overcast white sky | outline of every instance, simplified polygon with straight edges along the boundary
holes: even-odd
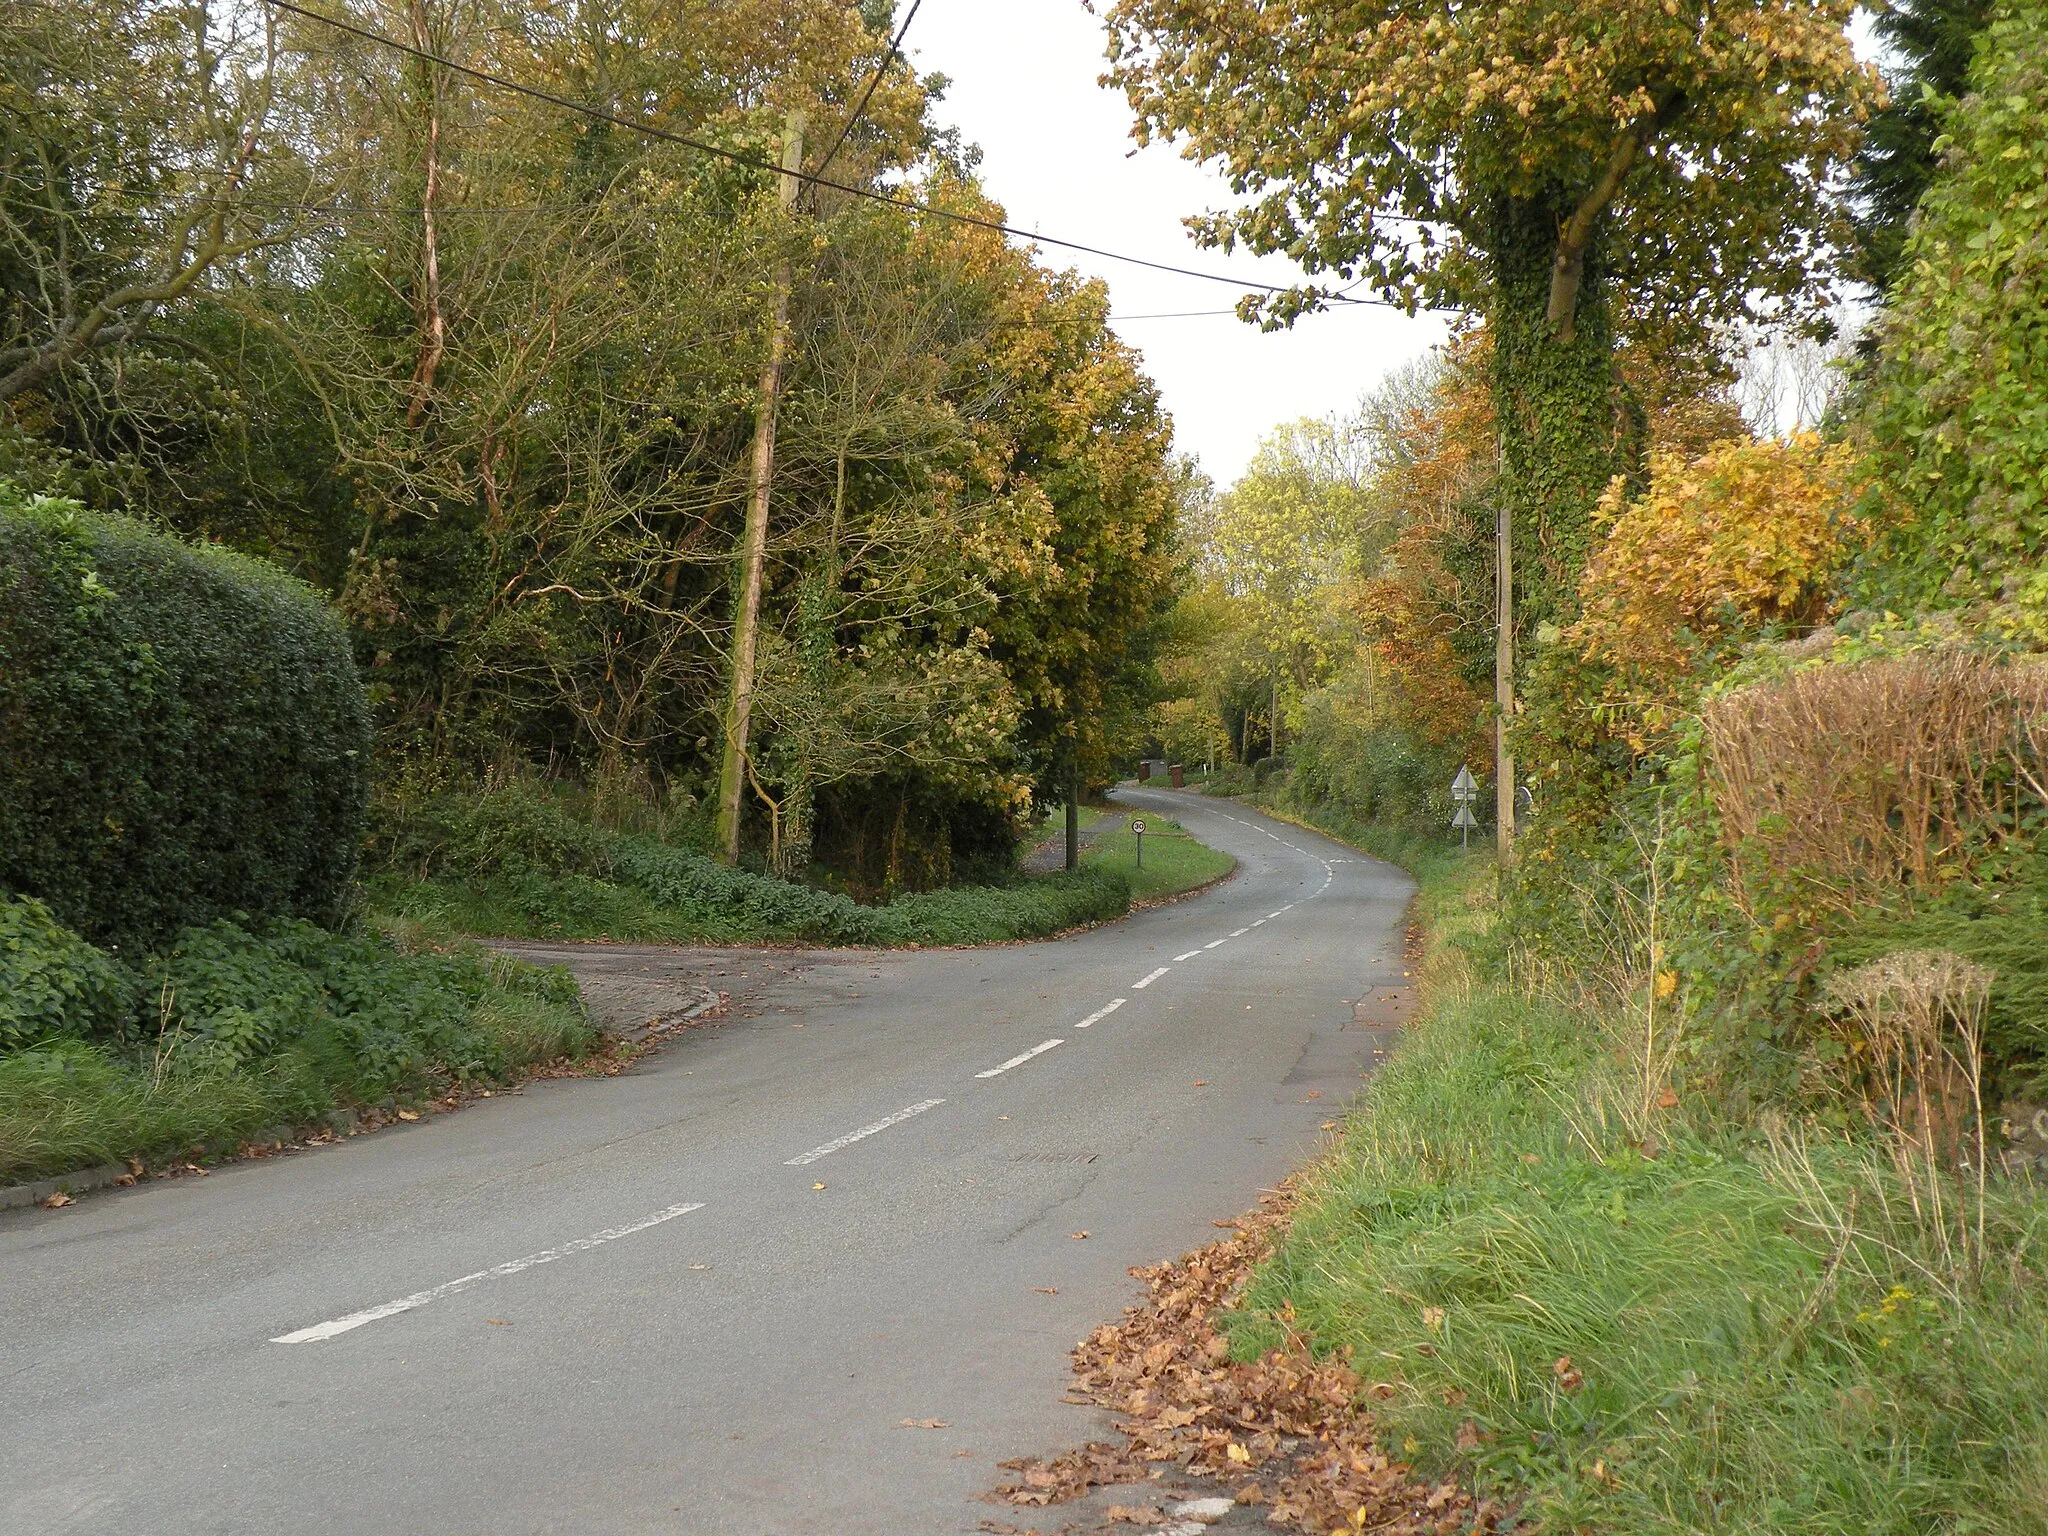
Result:
[[[1283,284],[1300,276],[1287,261],[1223,256],[1196,247],[1180,220],[1229,201],[1221,178],[1180,158],[1175,149],[1157,145],[1131,156],[1130,113],[1121,95],[1095,84],[1104,66],[1103,25],[1073,0],[922,0],[904,47],[920,73],[943,72],[953,82],[937,114],[984,150],[984,183],[1018,227],[1199,269]],[[1044,258],[1106,279],[1117,331],[1142,352],[1176,424],[1177,446],[1196,455],[1220,485],[1235,479],[1267,430],[1285,421],[1347,409],[1390,369],[1426,350],[1445,334],[1442,321],[1364,305],[1306,318],[1291,332],[1264,334],[1227,313],[1191,318],[1143,319],[1154,314],[1230,309],[1241,290],[1045,247]]]

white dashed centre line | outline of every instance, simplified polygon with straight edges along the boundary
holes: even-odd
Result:
[[[1253,928],[1264,925],[1269,919],[1265,918],[1261,918],[1250,925]]]
[[[1204,946],[1204,949],[1213,949],[1228,941],[1226,939],[1219,939]]]
[[[1180,963],[1198,957],[1203,951],[1199,949],[1189,951],[1174,957],[1174,963]]]
[[[933,1098],[913,1105],[834,1140],[797,1157],[787,1160],[785,1166],[799,1167],[805,1166],[874,1134],[907,1120],[945,1102],[943,1098]]]
[[[1064,1043],[1062,1039],[1055,1038],[1044,1042],[1010,1059],[996,1067],[975,1074],[978,1079],[990,1079],[1025,1063],[1037,1056]]]
[[[1075,1025],[1076,1029],[1086,1029],[1106,1018],[1127,1002],[1126,998],[1117,998]]]
[[[1170,967],[1162,966],[1153,971],[1143,978],[1133,983],[1133,989],[1143,989],[1167,973]]]
[[[1249,925],[1232,931],[1229,937],[1235,937],[1242,936],[1249,931]]]
[[[677,1204],[630,1224],[602,1231],[548,1250],[516,1259],[361,1311],[272,1338],[272,1343],[295,1344],[324,1341],[372,1322],[431,1304],[489,1278],[504,1277],[626,1237],[703,1208],[703,1202]]]

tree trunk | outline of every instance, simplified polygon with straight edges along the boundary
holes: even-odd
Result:
[[[1068,776],[1065,819],[1065,868],[1070,871],[1078,868],[1078,815],[1080,787],[1078,764],[1078,747],[1076,743],[1068,765]]]
[[[1639,476],[1644,453],[1645,417],[1621,381],[1616,365],[1604,267],[1604,216],[1595,220],[1577,255],[1566,325],[1551,317],[1561,233],[1579,212],[1577,202],[1561,192],[1550,198],[1498,198],[1489,212],[1493,299],[1488,319],[1494,342],[1492,389],[1500,437],[1500,485],[1512,541],[1514,628],[1525,637],[1538,623],[1562,621],[1573,612],[1577,579],[1590,550],[1594,508],[1613,475]]]
[[[777,265],[769,354],[762,373],[754,443],[749,506],[742,540],[740,589],[735,607],[735,629],[726,712],[718,810],[717,850],[726,864],[738,861],[742,799],[754,686],[759,614],[774,458],[776,418],[788,332],[788,308],[792,275],[786,258]],[[784,137],[779,196],[785,214],[793,207],[800,184],[792,173],[801,167],[802,114],[792,113]]]
[[[1269,703],[1270,721],[1268,758],[1277,758],[1280,748],[1280,720],[1278,702],[1279,663],[1276,657],[1271,664]]]

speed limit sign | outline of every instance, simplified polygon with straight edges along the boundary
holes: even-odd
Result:
[[[1146,829],[1145,823],[1142,818],[1134,818],[1132,824],[1132,830],[1134,834],[1142,836]]]

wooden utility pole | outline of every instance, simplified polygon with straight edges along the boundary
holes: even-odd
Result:
[[[1497,511],[1496,654],[1496,820],[1498,853],[1504,857],[1510,853],[1515,832],[1515,769],[1508,745],[1508,726],[1513,703],[1513,569],[1509,499],[1501,494]]]
[[[717,852],[726,864],[738,862],[741,812],[755,676],[758,628],[775,450],[776,419],[788,341],[788,314],[792,276],[787,254],[777,262],[770,346],[761,376],[752,457],[749,501],[743,536],[741,585],[736,606],[734,642],[726,710],[717,825]],[[801,185],[803,112],[791,112],[785,124],[778,192],[780,205],[785,217],[794,209]]]

